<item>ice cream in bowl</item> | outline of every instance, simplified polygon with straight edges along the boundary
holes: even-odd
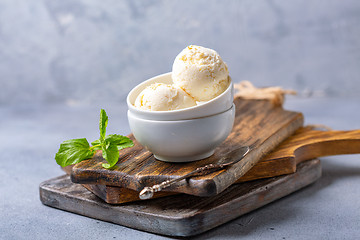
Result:
[[[213,154],[214,150],[230,133],[233,125],[235,114],[235,108],[233,104],[233,85],[226,64],[214,50],[198,46],[190,45],[178,54],[174,62],[172,72],[154,77],[141,83],[131,90],[127,97],[129,126],[137,141],[154,154],[157,159],[172,162],[182,162],[199,160],[208,157]]]
[[[197,102],[184,91],[180,88],[174,87],[172,77],[172,73],[166,73],[152,78],[143,82],[137,86],[128,94],[127,103],[129,110],[135,115],[142,118],[152,120],[179,120],[203,117],[203,116],[216,114],[231,108],[233,101],[234,91],[230,76],[229,79],[229,83],[221,94],[214,98],[208,101]]]

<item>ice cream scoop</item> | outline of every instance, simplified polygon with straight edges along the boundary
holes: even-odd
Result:
[[[144,89],[153,84],[160,83],[170,85],[174,85],[171,76],[171,72],[155,76],[147,80],[142,82],[133,88],[129,93],[127,97],[127,103],[130,111],[138,117],[145,119],[152,120],[170,121],[171,120],[182,120],[187,119],[200,118],[206,116],[217,114],[225,111],[231,108],[233,102],[234,92],[232,81],[230,79],[230,84],[226,90],[218,96],[211,100],[198,105],[186,108],[169,111],[151,111],[135,106],[135,103],[140,94]]]
[[[211,49],[194,45],[190,45],[180,52],[175,59],[172,69],[172,77],[174,85],[182,89],[197,101],[208,101],[221,94],[229,86],[229,72],[226,63],[221,58],[217,52]]]
[[[135,101],[135,107],[145,110],[156,111],[168,111],[186,108],[191,107],[196,105],[196,101],[190,96],[180,88],[178,88],[172,85],[163,83],[153,83],[145,88],[138,96]]]

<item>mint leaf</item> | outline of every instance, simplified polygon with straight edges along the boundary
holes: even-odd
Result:
[[[100,114],[99,128],[100,132],[100,142],[103,142],[105,138],[106,133],[106,129],[108,122],[108,117],[104,109],[101,109]]]
[[[106,138],[107,141],[111,141],[113,143],[117,145],[119,151],[120,150],[128,147],[132,147],[134,145],[132,141],[132,140],[127,137],[121,135],[115,134],[110,134],[112,135],[107,135]]]
[[[119,151],[116,144],[113,142],[105,141],[105,144],[103,145],[102,146],[103,155],[104,159],[109,163],[104,163],[101,165],[105,168],[111,168],[118,162],[119,156]]]
[[[62,143],[61,144],[59,149],[55,156],[55,159],[58,164],[63,167],[81,162],[83,160],[87,159],[92,158],[95,153],[95,151],[90,149],[90,147],[88,141],[84,138],[79,138],[81,139],[77,139],[67,140]]]
[[[101,149],[101,144],[100,139],[98,139],[92,142],[91,143],[92,147],[93,145],[94,150],[101,150],[102,148]]]
[[[133,147],[134,145],[133,141],[130,139],[128,137],[116,134],[110,134],[112,135],[107,135],[104,140],[108,142],[111,142],[117,145],[118,150],[125,149],[123,148]],[[91,143],[93,146],[100,145],[100,140],[96,140]],[[99,150],[95,148],[93,148],[96,150]]]
[[[103,152],[103,158],[109,163],[104,163],[101,165],[105,168],[111,168],[118,162],[119,154],[119,150],[130,147],[134,146],[134,144],[132,140],[127,137],[121,135],[115,134],[110,134],[112,135],[107,135],[103,141],[101,143],[100,139],[96,140],[91,143],[93,146],[92,148],[95,150],[100,150],[100,148]]]

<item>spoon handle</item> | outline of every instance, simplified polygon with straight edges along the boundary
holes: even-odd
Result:
[[[216,164],[209,164],[202,167],[199,167],[187,174],[177,178],[171,180],[167,180],[159,184],[154,185],[151,187],[145,187],[139,194],[139,198],[142,200],[148,199],[152,198],[154,193],[157,192],[161,191],[161,190],[170,186],[175,183],[187,178],[200,174],[204,175],[209,173],[210,172],[216,171],[224,168],[239,161],[249,152],[250,148],[248,147],[242,147],[247,149],[244,153],[242,148],[238,149],[231,152],[230,155],[237,155],[240,149],[241,149],[242,154],[239,156],[226,157],[222,157]],[[229,159],[231,160],[233,161],[229,161]]]
[[[192,177],[199,174],[212,170],[212,171],[219,170],[225,167],[221,166],[223,165],[213,164],[209,164],[202,167],[199,167],[187,174],[177,178],[171,180],[167,180],[159,184],[154,185],[151,187],[146,187],[140,192],[139,197],[139,198],[143,200],[152,198],[154,193],[157,192],[161,191],[161,190],[170,186],[175,183],[187,178]]]

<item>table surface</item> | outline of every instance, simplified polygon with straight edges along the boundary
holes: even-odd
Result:
[[[90,141],[98,138],[98,120],[100,108],[104,108],[109,116],[108,133],[126,134],[130,132],[127,121],[125,104],[114,105],[98,104],[92,106],[70,105],[42,105],[0,106],[0,239],[153,239],[168,239],[167,237],[156,235],[89,218],[45,206],[39,200],[39,184],[43,181],[63,174],[53,158],[60,144],[65,139],[86,137]],[[360,155],[322,157],[323,177],[315,183],[299,191],[196,237],[194,239],[354,239],[360,236],[360,164]],[[304,112],[305,124],[323,124],[337,130],[360,129],[360,98],[352,99],[320,98],[288,98],[284,106],[286,109]]]

